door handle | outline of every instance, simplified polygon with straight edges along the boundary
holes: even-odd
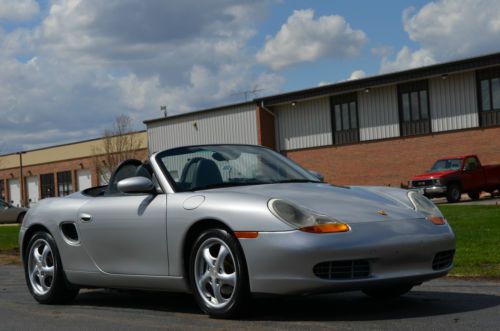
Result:
[[[80,220],[83,222],[90,222],[92,220],[92,216],[89,214],[80,214]]]

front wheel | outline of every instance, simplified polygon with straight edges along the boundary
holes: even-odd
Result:
[[[79,289],[75,288],[68,284],[65,278],[56,244],[52,236],[46,232],[38,232],[30,239],[24,259],[25,276],[28,288],[33,297],[40,303],[45,304],[58,304],[70,302],[78,293]]]
[[[446,197],[448,202],[450,203],[454,203],[460,201],[461,197],[461,193],[459,185],[455,184],[453,184],[447,187],[447,193]]]
[[[370,288],[363,290],[363,293],[371,297],[379,299],[393,299],[401,296],[409,292],[414,286],[405,284],[403,285],[399,285],[388,287]]]
[[[210,316],[218,318],[230,318],[243,314],[249,303],[250,299],[248,274],[242,250],[236,238],[226,231],[221,229],[210,229],[201,234],[196,241],[191,252],[189,269],[190,283],[196,300],[201,309]]]

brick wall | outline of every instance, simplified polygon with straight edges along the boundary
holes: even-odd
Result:
[[[357,144],[342,146],[328,146],[308,149],[288,151],[282,153],[308,169],[318,171],[324,176],[326,181],[338,184],[361,185],[385,185],[398,186],[402,183],[406,184],[409,178],[430,168],[435,160],[439,158],[456,155],[471,154],[477,154],[483,164],[500,164],[500,128],[478,129],[450,132],[415,137],[397,138],[380,141],[364,142]]]

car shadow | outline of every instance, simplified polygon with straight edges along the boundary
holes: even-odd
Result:
[[[485,309],[500,305],[500,296],[485,294],[431,291],[421,291],[415,290],[400,298],[386,301],[373,299],[365,296],[360,292],[354,292],[303,297],[278,297],[262,298],[254,300],[251,310],[244,319],[254,321],[369,321],[392,320],[461,313]],[[81,293],[73,304],[84,306],[136,309],[192,314],[202,314],[191,295],[185,294],[157,293],[129,291],[98,290]]]

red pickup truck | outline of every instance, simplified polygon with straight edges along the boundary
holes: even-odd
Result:
[[[456,202],[460,200],[462,193],[468,193],[469,197],[473,200],[479,199],[481,191],[485,191],[491,194],[496,190],[500,190],[500,165],[490,165],[482,166],[476,155],[459,156],[444,158],[436,161],[431,169],[425,173],[413,177],[409,182],[409,188],[421,190],[427,197],[446,197],[449,202]]]

